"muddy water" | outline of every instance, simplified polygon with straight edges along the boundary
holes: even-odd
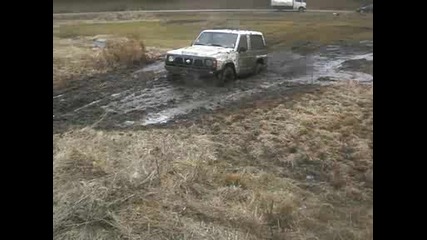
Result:
[[[207,111],[236,104],[240,101],[250,100],[252,96],[268,94],[272,91],[285,91],[297,85],[330,84],[343,80],[353,80],[369,84],[373,82],[373,76],[365,71],[358,71],[357,67],[344,67],[356,60],[363,60],[373,65],[372,42],[366,41],[357,46],[325,46],[315,53],[308,55],[302,55],[289,51],[279,51],[270,54],[268,67],[266,71],[257,76],[249,76],[228,84],[224,87],[218,87],[209,79],[201,79],[187,78],[172,82],[167,80],[165,71],[161,61],[134,72],[129,76],[125,76],[131,84],[125,85],[119,88],[107,88],[109,92],[103,92],[101,99],[92,99],[71,111],[64,113],[69,120],[78,118],[80,114],[87,118],[92,112],[103,117],[96,121],[98,125],[106,127],[115,127],[124,128],[166,123],[178,117],[182,118],[195,111]],[[54,97],[54,102],[67,102],[67,93]],[[57,116],[61,116],[61,112],[56,112]],[[108,80],[102,84],[109,84]],[[119,78],[114,81],[121,81]]]

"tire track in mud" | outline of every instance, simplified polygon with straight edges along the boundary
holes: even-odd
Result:
[[[345,69],[343,64],[351,61],[364,60],[373,65],[372,42],[363,42],[358,46],[344,46],[334,45],[326,46],[309,55],[303,55],[288,51],[279,51],[270,53],[268,67],[266,71],[257,76],[249,76],[228,84],[224,87],[217,87],[208,79],[198,79],[186,78],[181,81],[171,82],[167,80],[162,61],[151,65],[124,76],[111,74],[107,76],[97,76],[98,80],[92,84],[84,84],[85,88],[78,88],[54,97],[54,132],[60,132],[73,125],[84,126],[96,123],[97,127],[105,129],[116,128],[130,128],[167,123],[177,118],[184,118],[196,112],[211,111],[216,109],[238,104],[273,92],[284,92],[296,86],[319,84],[319,85],[332,84],[336,81],[343,80],[353,80],[369,84],[373,82],[373,78],[371,74],[358,71]]]

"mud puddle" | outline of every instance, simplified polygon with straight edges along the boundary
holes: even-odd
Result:
[[[177,118],[182,118],[195,112],[210,111],[220,108],[237,105],[243,101],[249,101],[253,98],[269,94],[273,91],[286,93],[291,87],[317,84],[321,85],[330,84],[343,80],[353,80],[369,84],[373,83],[373,77],[367,69],[372,69],[373,61],[372,42],[366,41],[357,46],[341,46],[337,45],[325,46],[315,53],[308,55],[301,55],[291,51],[279,51],[270,54],[268,69],[264,72],[257,76],[249,76],[228,84],[224,87],[216,87],[210,79],[186,79],[172,82],[167,80],[165,71],[161,61],[132,72],[126,76],[121,75],[116,77],[111,74],[107,77],[112,81],[101,81],[104,87],[93,89],[88,88],[75,90],[54,97],[54,114],[57,120],[56,126],[57,130],[67,126],[76,125],[95,125],[101,128],[128,128],[167,123]],[[71,105],[68,101],[75,101]]]

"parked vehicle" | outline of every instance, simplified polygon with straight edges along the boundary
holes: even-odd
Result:
[[[357,9],[356,11],[360,13],[373,13],[373,4],[367,4],[369,5],[365,5]]]
[[[275,9],[282,10],[291,10],[298,11],[302,12],[306,10],[307,6],[305,0],[271,0],[271,7]]]

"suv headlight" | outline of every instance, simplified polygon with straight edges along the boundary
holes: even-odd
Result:
[[[217,60],[215,59],[206,59],[205,61],[205,65],[208,67],[215,68],[217,67]]]
[[[174,56],[168,56],[167,60],[170,62],[173,62],[175,58]]]

